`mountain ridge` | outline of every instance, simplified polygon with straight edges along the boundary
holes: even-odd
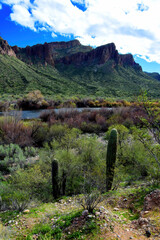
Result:
[[[11,47],[6,41],[0,38],[0,93],[13,94],[24,94],[30,91],[38,89],[45,95],[51,95],[51,96],[59,94],[67,96],[80,95],[86,96],[109,97],[116,97],[125,98],[137,96],[140,90],[145,89],[148,91],[150,96],[160,98],[159,88],[160,86],[160,82],[143,72],[141,66],[135,62],[131,54],[119,54],[114,43],[110,43],[96,48],[81,45],[79,41],[75,40],[67,42],[55,42],[35,45],[31,47],[21,48],[15,46]]]
[[[114,60],[114,64],[113,67],[118,64],[122,66],[128,65],[137,68],[138,70],[142,70],[141,66],[135,62],[133,56],[130,54],[119,54],[114,43],[105,44],[94,49],[89,46],[84,46],[77,40],[74,40],[66,42],[53,42],[41,44],[37,44],[32,46],[28,46],[24,48],[20,48],[16,46],[13,46],[12,49],[15,53],[17,57],[21,60],[26,61],[24,60],[29,59],[30,64],[33,64],[37,57],[37,62],[41,61],[40,62],[44,64],[49,64],[53,66],[57,63],[70,64],[80,65],[85,63],[90,64],[95,64],[95,61],[99,65],[103,64],[109,60]],[[63,49],[63,54],[58,52]],[[33,63],[32,61],[31,57],[34,57]],[[67,50],[65,54],[64,49],[68,49]],[[76,52],[73,51],[74,47]],[[22,55],[26,55],[23,58]],[[72,51],[68,50],[72,49]]]

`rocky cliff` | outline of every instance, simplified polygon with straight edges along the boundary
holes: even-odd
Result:
[[[7,55],[16,57],[16,55],[14,51],[10,46],[6,40],[3,40],[0,36],[0,54],[4,54],[2,55],[6,54]]]
[[[96,64],[100,65],[105,63],[110,60],[113,60],[113,67],[118,64],[118,65],[125,66],[131,66],[136,68],[140,70],[142,70],[140,65],[136,63],[135,62],[133,57],[131,54],[127,54],[123,55],[119,54],[114,43],[110,43],[96,48],[97,49],[94,49],[89,52],[79,52],[70,56],[66,56],[60,59],[58,59],[57,58],[56,63],[61,63],[69,65],[69,64],[73,64],[80,65],[84,63],[89,64]]]
[[[60,58],[64,56],[72,54],[73,52],[82,51],[88,51],[93,48],[81,45],[79,41],[77,40],[71,40],[73,41],[65,42],[53,42],[49,43],[39,44],[32,46],[33,47],[28,46],[25,48],[20,48],[16,46],[12,47],[12,48],[20,59],[29,63],[36,63],[49,64],[53,66],[55,65],[55,59]]]
[[[123,55],[119,54],[114,43],[107,44],[94,49],[89,46],[82,46],[78,40],[73,40],[68,42],[54,42],[34,45],[33,47],[28,46],[25,48],[20,48],[16,46],[12,47],[13,50],[19,59],[26,62],[30,64],[39,63],[44,64],[48,64],[54,66],[59,63],[66,64],[83,65],[92,64],[101,65],[105,63],[110,60],[113,60],[112,68],[117,65],[126,66],[131,66],[141,71],[141,67],[134,61],[132,54],[127,54]]]

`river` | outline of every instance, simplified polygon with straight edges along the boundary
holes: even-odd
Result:
[[[25,119],[34,119],[39,118],[42,113],[45,112],[50,112],[55,111],[55,113],[65,112],[74,111],[74,110],[77,111],[81,112],[85,110],[90,111],[98,110],[103,109],[101,108],[62,108],[58,109],[44,109],[34,110],[30,110],[18,111],[14,110],[7,112],[0,112],[0,116],[17,116],[22,119],[24,120]],[[111,109],[113,108],[102,108],[104,109]]]

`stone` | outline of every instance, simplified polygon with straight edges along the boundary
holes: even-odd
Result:
[[[144,202],[144,209],[142,210],[147,211],[148,211],[152,210],[156,208],[159,208],[160,210],[160,189],[159,191],[158,189],[153,191],[145,197]]]
[[[106,211],[106,209],[102,206],[99,207],[99,211],[103,212],[101,211]]]
[[[88,210],[84,210],[82,213],[82,216],[85,216],[83,217],[88,216]]]
[[[114,211],[119,211],[119,208],[114,208]]]
[[[141,226],[150,224],[149,223],[149,220],[147,218],[143,218],[141,216],[138,220],[138,224]]]
[[[14,223],[14,220],[9,220],[8,222],[9,224]]]
[[[151,236],[151,232],[148,230],[146,230],[146,236],[149,238]]]
[[[100,212],[95,212],[96,217],[97,216],[100,216]]]
[[[25,213],[29,213],[31,211],[28,209],[26,209],[22,212]]]

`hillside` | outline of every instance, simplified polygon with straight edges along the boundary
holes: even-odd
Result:
[[[116,49],[115,45],[112,43],[93,49],[91,47],[82,45],[76,40],[68,42],[52,43],[39,44],[31,47],[27,46],[26,48],[10,47],[6,41],[1,38],[0,45],[0,94],[17,94],[26,93],[32,90],[39,89],[45,95],[54,95],[61,94],[66,96],[79,95],[87,96],[90,95],[105,97],[132,97],[138,94],[141,89],[146,89],[151,97],[159,98],[160,96],[159,90],[160,82],[143,72],[138,64],[134,62],[132,54],[120,55]]]
[[[145,72],[147,75],[155,79],[160,81],[160,74],[156,72],[148,73],[150,72]]]

